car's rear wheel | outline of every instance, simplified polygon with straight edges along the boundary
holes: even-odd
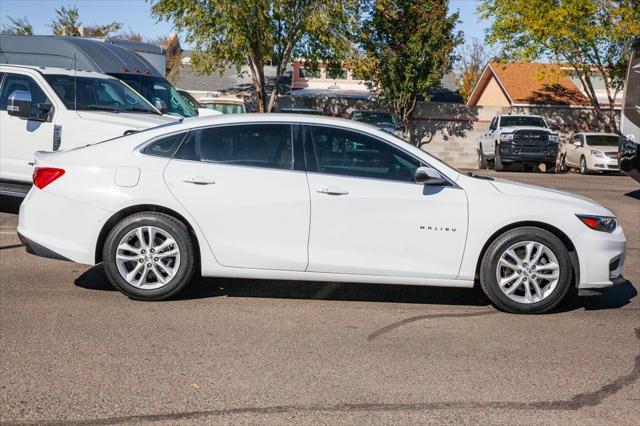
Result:
[[[155,212],[144,212],[131,215],[117,223],[107,237],[103,250],[104,268],[109,281],[119,290],[131,298],[139,300],[161,300],[169,298],[182,290],[190,281],[194,271],[194,252],[193,243],[185,225],[168,215]]]
[[[570,287],[571,274],[571,264],[567,248],[555,235],[545,230],[534,227],[522,227],[508,231],[501,235],[488,247],[482,260],[480,272],[480,281],[482,289],[497,308],[512,313],[533,314],[547,312],[559,304],[566,295]]]

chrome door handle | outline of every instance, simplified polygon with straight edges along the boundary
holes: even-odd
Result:
[[[317,189],[317,193],[322,193],[330,195],[348,195],[349,191],[346,190],[338,187],[333,186],[325,187],[324,186]]]
[[[206,185],[215,184],[214,180],[209,178],[197,176],[191,176],[193,177],[188,177],[184,179],[184,182],[199,185]]]

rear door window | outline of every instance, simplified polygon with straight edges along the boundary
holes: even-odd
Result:
[[[192,130],[182,144],[174,158],[189,160],[219,163],[227,165],[257,167],[287,170],[292,170],[294,165],[293,144],[291,133],[291,126],[287,124],[250,124],[244,125],[221,126]]]

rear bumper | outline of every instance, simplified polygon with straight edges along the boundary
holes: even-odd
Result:
[[[110,212],[81,202],[46,191],[41,190],[34,187],[27,195],[20,207],[17,231],[20,238],[29,253],[49,258],[72,261],[91,265],[95,264],[95,249],[100,230],[106,221],[111,216]]]
[[[71,260],[54,251],[29,239],[23,235],[19,231],[17,234],[19,239],[24,246],[27,252],[28,253],[47,258],[58,260],[70,261]]]

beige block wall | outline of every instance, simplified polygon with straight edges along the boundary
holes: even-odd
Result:
[[[568,138],[577,131],[597,131],[597,123],[593,111],[587,108],[543,107],[538,108],[510,107],[470,107],[463,104],[433,103],[418,103],[410,130],[413,141],[421,141],[424,150],[459,168],[477,168],[477,148],[481,136],[487,130],[491,120],[495,115],[513,113],[542,115],[547,121],[552,129],[559,131],[562,139]],[[343,117],[347,117],[350,112],[357,109],[385,109],[369,101],[352,99],[319,97],[315,98],[303,98],[287,96],[280,96],[278,102],[277,108],[309,108],[322,110],[325,115]]]

